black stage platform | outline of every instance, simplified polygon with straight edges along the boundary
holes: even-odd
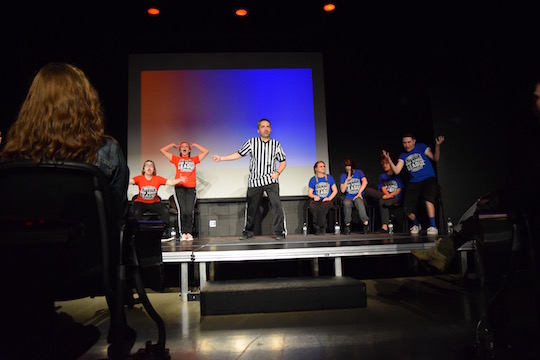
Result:
[[[310,235],[304,236],[300,234],[288,235],[284,241],[276,241],[274,237],[269,235],[256,236],[248,240],[239,240],[239,237],[210,237],[188,241],[171,241],[162,243],[162,256],[165,263],[180,263],[180,284],[182,301],[188,301],[188,263],[199,263],[199,271],[200,289],[204,287],[207,281],[207,263],[222,262],[237,262],[261,260],[313,259],[314,274],[317,274],[318,258],[325,258],[334,259],[334,266],[335,276],[342,276],[342,257],[353,257],[404,254],[410,253],[411,249],[427,249],[433,246],[437,236],[413,236],[406,234],[364,234],[336,235],[331,233],[323,235]]]

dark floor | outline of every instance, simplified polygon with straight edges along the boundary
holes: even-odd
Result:
[[[421,276],[364,280],[367,286],[367,308],[264,314],[208,316],[201,319],[198,301],[181,302],[178,288],[169,288],[166,292],[149,294],[150,300],[166,323],[167,343],[172,359],[423,359],[476,359],[476,327],[480,318],[479,285],[474,279],[464,282],[455,274]],[[504,342],[507,355],[498,357],[512,359],[540,359],[537,343],[540,338],[533,306],[525,282],[517,278],[507,298],[511,305],[508,318],[508,334]],[[103,298],[87,299],[57,303],[59,310],[71,314],[77,321],[98,326],[102,333],[100,340],[81,359],[106,359],[106,335],[109,319],[106,303]],[[138,339],[133,349],[134,352],[143,347],[146,340],[157,340],[157,329],[139,304],[128,312],[128,321],[138,332]]]

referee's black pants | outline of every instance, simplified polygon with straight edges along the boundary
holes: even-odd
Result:
[[[273,227],[275,235],[285,235],[284,214],[279,195],[279,184],[275,183],[273,184],[257,187],[248,188],[247,193],[247,205],[244,232],[245,235],[253,236],[256,217],[259,210],[260,202],[263,196],[265,190],[272,209],[273,219]]]

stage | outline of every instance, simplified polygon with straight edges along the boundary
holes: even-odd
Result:
[[[180,281],[181,297],[184,302],[188,300],[189,263],[198,264],[200,286],[201,290],[208,280],[207,265],[217,262],[236,262],[264,260],[312,259],[313,273],[318,276],[318,258],[329,258],[334,259],[334,276],[343,276],[342,263],[342,257],[352,257],[405,254],[410,253],[412,249],[428,249],[433,246],[437,237],[424,235],[414,236],[407,234],[363,234],[337,235],[329,233],[324,235],[306,235],[298,234],[288,235],[284,241],[276,241],[274,237],[269,235],[256,236],[248,240],[239,240],[239,236],[217,237],[205,237],[191,241],[183,241],[175,240],[161,243],[163,263],[178,263],[180,267]]]

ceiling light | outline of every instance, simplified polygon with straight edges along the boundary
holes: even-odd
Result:
[[[335,10],[335,5],[332,3],[328,3],[324,5],[323,9],[327,12],[331,12]]]
[[[239,8],[235,10],[235,15],[239,17],[246,17],[248,14],[248,10],[244,8]]]
[[[153,16],[155,16],[159,14],[160,12],[160,10],[154,7],[150,7],[149,9],[148,7],[147,13]]]

